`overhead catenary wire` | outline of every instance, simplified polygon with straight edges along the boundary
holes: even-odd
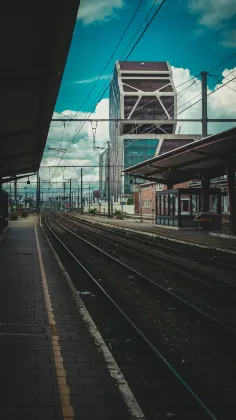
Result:
[[[222,62],[220,63],[211,70],[208,71],[210,71],[214,70],[218,68],[226,62],[228,61],[235,56],[236,56],[236,53],[235,53]],[[154,126],[156,126],[149,132],[145,134],[148,134],[153,131],[157,128],[161,126],[160,124],[153,124],[153,125],[144,131],[144,133],[149,129]],[[201,96],[201,93],[200,93],[193,98],[180,106],[180,108],[187,105],[190,102],[200,96]],[[132,130],[128,133],[126,133],[126,135],[131,134],[136,129]],[[227,77],[235,71],[235,69],[233,69],[227,76]],[[195,79],[194,82],[186,89],[188,90],[196,81]],[[189,81],[197,78],[194,76],[187,81]],[[134,139],[133,142],[137,141],[139,139]],[[182,85],[182,84],[178,86],[177,85],[176,89]],[[146,123],[144,122],[141,126],[145,125]],[[163,122],[169,121],[167,120],[163,120]],[[172,108],[170,107],[167,111],[168,111]],[[154,109],[158,108],[156,107],[152,108]],[[177,93],[179,92],[176,93],[177,95],[181,92]],[[157,100],[156,99],[152,100],[153,101]],[[185,81],[183,84],[186,83]],[[129,145],[128,143],[127,148]],[[182,97],[184,95],[183,93]],[[177,113],[176,117],[178,115]],[[232,81],[234,80],[229,80]],[[146,115],[145,113],[144,115]],[[178,99],[177,100],[178,102]],[[173,108],[173,105],[172,106]]]
[[[105,65],[101,73],[97,79],[95,83],[89,92],[87,96],[79,108],[80,109],[82,108],[90,97],[95,88],[102,77],[104,72],[113,58],[114,55],[121,43],[129,29],[135,18],[144,0],[140,0],[140,1],[131,18],[118,42],[109,59]],[[81,111],[77,111],[75,115],[73,116],[75,117]]]
[[[80,109],[83,107],[91,95],[102,76],[108,65],[113,58],[114,55],[121,43],[125,36],[140,8],[144,0],[140,0],[140,1],[136,9],[124,31],[122,35],[115,48],[97,80],[87,96],[80,107],[78,108]],[[72,138],[67,148],[67,150],[68,150],[73,141],[73,140],[81,130],[83,127],[86,121],[82,123],[72,137]],[[88,119],[92,112],[94,108],[93,106],[92,110],[87,118]],[[81,111],[77,111],[74,117],[75,119],[75,116]],[[113,73],[111,73],[109,77],[111,77]]]
[[[217,91],[226,86],[235,79],[236,79],[236,77],[235,77],[219,87],[208,93],[207,96],[209,96],[213,94]],[[148,131],[144,134],[149,134],[164,123],[169,120],[164,119],[162,124],[157,124],[159,125],[153,124],[150,128],[149,126],[150,131]],[[177,116],[184,112],[193,106],[198,103],[203,99],[201,97],[200,99],[192,104],[191,104],[186,108],[178,112],[176,115]],[[201,96],[201,93],[194,98],[193,98],[185,103],[181,107],[186,105],[188,103],[200,96]],[[134,139],[132,143],[132,144],[136,141],[139,139]],[[229,75],[235,71],[234,69]],[[125,148],[129,146],[131,144],[128,144]]]
[[[152,124],[152,125],[143,131],[144,132],[139,134],[141,137],[143,134],[147,134],[149,133],[148,130],[154,126],[153,131],[157,128],[159,128],[162,124]],[[191,84],[191,85],[184,89],[174,95],[175,96],[183,92],[184,90],[184,93],[178,98],[177,99],[177,103],[181,98],[194,83],[196,83],[196,80],[194,80]],[[127,148],[128,147],[141,138],[140,136],[139,138],[130,140],[130,142],[123,148]],[[127,135],[131,134],[136,130],[135,128],[133,129],[127,133],[125,134]],[[167,113],[168,112],[174,107],[174,103],[167,109]],[[168,119],[162,119],[164,125],[164,123],[168,123]],[[139,127],[142,127],[143,125],[147,125],[146,124],[145,120]],[[160,106],[159,105],[159,103],[157,106],[153,108],[153,110]],[[142,116],[141,117],[147,114],[149,112],[148,110],[145,114],[141,115]],[[188,80],[191,81],[192,79],[192,78]],[[182,84],[177,87],[177,88],[182,85]],[[163,116],[165,115],[163,112]],[[138,117],[139,119],[140,117],[140,116]],[[199,96],[198,94],[197,96]]]
[[[236,75],[235,77],[226,83],[215,89],[207,94],[207,97],[211,96],[213,94],[219,90],[225,87],[229,83],[236,79]],[[193,106],[198,103],[202,100],[202,98],[200,99],[192,104],[191,104],[186,108],[177,113],[177,115],[178,115],[184,112]]]
[[[212,73],[212,72],[220,67],[231,59],[235,57],[236,55],[236,53],[233,54],[225,60],[223,61],[219,64],[213,68],[208,71],[211,73]]]
[[[166,1],[167,0],[162,0],[162,1],[147,24],[139,37],[122,63],[123,66],[125,63],[134,49],[140,41],[143,36],[150,25],[159,12]],[[76,131],[72,137],[63,155],[67,152],[71,145],[74,139],[79,133],[90,116],[95,106],[93,106],[92,110],[89,114],[87,118],[84,122]],[[106,88],[105,88],[97,102],[99,102],[102,98],[111,84],[111,81]],[[154,5],[159,1],[155,0],[151,8],[152,9]],[[144,22],[147,18],[147,15],[144,20]],[[61,162],[63,158],[62,156],[61,160]],[[142,23],[141,27],[144,24]],[[59,163],[58,167],[61,164]]]
[[[219,77],[215,75],[213,75],[208,73],[209,76],[213,78],[217,81],[220,82],[220,77]],[[227,89],[228,88],[234,92],[236,93],[236,90],[231,87],[227,85]]]

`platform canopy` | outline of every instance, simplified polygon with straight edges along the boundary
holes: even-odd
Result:
[[[56,102],[71,41],[78,11],[80,0],[42,0],[38,1],[26,0],[22,1],[12,0],[1,5],[0,22],[1,56],[0,87],[0,176],[5,177],[34,172],[39,168],[47,137],[52,116]]]
[[[218,134],[210,136],[181,147],[128,168],[123,171],[126,174],[140,178],[160,183],[172,185],[191,180],[207,176],[212,178],[224,175],[226,172],[226,163],[228,159],[236,161],[236,127]]]

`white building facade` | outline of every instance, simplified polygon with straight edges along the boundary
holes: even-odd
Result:
[[[129,167],[142,162],[155,156],[184,145],[201,137],[202,136],[175,135],[176,125],[173,121],[177,113],[176,91],[173,81],[171,68],[169,62],[125,62],[117,61],[115,66],[113,78],[110,88],[109,115],[109,119],[124,119],[127,121],[110,121],[111,161],[111,195],[117,199],[122,196],[129,196],[132,192],[132,185],[128,175],[122,176],[122,169]],[[162,121],[161,125],[158,121]]]

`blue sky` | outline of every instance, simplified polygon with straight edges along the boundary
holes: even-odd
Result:
[[[173,68],[173,76],[176,86],[199,74],[203,70],[209,70],[228,58],[236,52],[236,0],[166,0],[164,6],[149,27],[142,39],[129,58],[129,60],[146,61],[163,61],[168,60]],[[54,115],[59,117],[58,112],[65,112],[72,117],[78,111],[78,117],[82,118],[85,112],[89,112],[93,103],[97,104],[93,118],[108,118],[109,103],[107,91],[102,101],[98,102],[98,94],[108,83],[108,78],[99,81],[90,98],[82,108],[81,106],[111,55],[133,14],[140,0],[81,0],[73,38]],[[64,124],[60,122],[53,122],[50,128],[42,165],[97,165],[99,150],[93,150],[93,141],[90,123],[86,123],[71,145],[70,142],[80,123],[74,122]],[[236,100],[236,79],[227,86],[221,87],[223,83],[236,76],[236,56],[213,72],[221,77],[218,87],[220,87],[208,100],[208,112],[210,118],[235,118]],[[47,181],[44,185],[49,195],[62,188],[62,181],[67,180],[71,178],[76,189],[80,175],[79,169],[45,168],[41,166],[40,175],[42,180]],[[155,0],[143,0],[142,5],[123,41],[103,75],[112,73],[115,61],[121,59],[130,41]],[[195,97],[201,93],[201,83],[194,83],[178,103],[178,109],[186,109],[185,102],[191,100],[195,102]],[[109,138],[109,123],[99,123],[96,134],[96,145],[102,146]],[[84,186],[98,188],[98,169],[87,169],[84,173]],[[201,124],[194,123],[179,123],[177,130],[181,124],[181,133],[201,134]],[[181,114],[181,118],[201,118],[201,103],[198,104]],[[209,133],[217,133],[236,124],[215,123],[209,125]],[[70,145],[65,155],[47,149],[47,147],[66,147]],[[208,88],[213,91],[217,82],[209,78]],[[161,0],[159,0],[150,16],[153,14]],[[61,184],[52,184],[57,181]]]
[[[129,58],[129,60],[146,61],[160,61],[168,60],[172,66],[174,82],[178,86],[203,70],[209,70],[236,53],[236,0],[166,0],[166,2]],[[97,95],[109,82],[107,78],[100,80],[85,105],[81,106],[110,57],[133,14],[140,0],[82,0],[65,71],[54,115],[59,116],[58,112],[63,112],[72,117],[77,111],[80,118],[86,118],[93,102],[97,105],[91,118],[108,118],[109,108],[108,91],[100,102]],[[71,168],[63,169],[63,165],[97,165],[100,149],[94,151],[91,125],[87,122],[71,142],[77,129],[82,125],[78,122],[71,122],[64,125],[62,122],[53,122],[50,128],[46,147],[41,166],[40,175],[42,180],[48,180],[49,194],[56,185],[62,188],[62,181],[71,178],[76,189],[80,178],[80,170]],[[217,87],[221,87],[208,100],[209,118],[235,118],[236,100],[236,80],[221,88],[228,80],[236,76],[236,56],[213,72],[221,77]],[[103,75],[107,76],[112,73],[115,61],[121,59],[130,41],[155,0],[143,0],[142,5],[123,41]],[[186,108],[185,101],[195,102],[195,97],[201,95],[201,84],[197,81],[178,102],[178,111]],[[96,146],[102,146],[109,138],[109,123],[99,123],[96,133]],[[89,185],[93,188],[98,188],[98,170],[93,168],[84,170],[84,186]],[[201,123],[178,123],[177,132],[181,124],[181,134],[201,134]],[[201,103],[198,104],[181,114],[181,118],[201,118]],[[220,132],[236,124],[215,123],[209,125],[209,133]],[[46,149],[49,147],[58,148],[59,146],[67,149],[65,155],[60,152]],[[215,88],[217,82],[209,78],[209,92]],[[56,165],[58,169],[53,169],[43,168],[42,165]],[[150,16],[158,8],[156,4]],[[55,185],[51,182],[61,182]]]
[[[210,69],[231,55],[236,49],[236,6],[234,0],[167,0],[163,7],[128,60],[161,61],[168,60],[172,66],[179,68],[188,68],[193,75],[198,75],[200,71]],[[82,109],[80,107],[94,83],[75,83],[79,81],[92,79],[100,74],[109,58],[140,0],[108,0],[104,2],[93,0],[82,0],[76,24],[72,43],[55,111],[61,112],[66,109],[88,111],[103,86],[105,86],[106,80],[101,80],[91,96]],[[115,61],[121,57],[133,35],[140,25],[153,2],[145,0],[121,45],[115,54],[104,74],[111,74]],[[227,63],[229,68],[236,66],[236,57]],[[216,71],[219,76],[224,67]],[[104,97],[109,97],[107,92]]]

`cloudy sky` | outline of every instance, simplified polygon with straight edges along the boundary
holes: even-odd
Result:
[[[131,55],[128,60],[147,61],[170,61],[176,86],[194,76],[196,80],[189,90],[178,101],[179,112],[193,101],[197,100],[201,89],[198,75],[203,70],[210,71],[236,52],[236,0],[166,0],[164,5]],[[138,5],[141,0],[81,0],[72,43],[54,115],[62,117],[60,113],[70,116],[85,117],[93,110],[91,117],[107,118],[109,108],[108,89],[102,99],[98,100],[101,93],[109,83],[115,61],[125,57],[132,47],[126,49],[155,1],[151,0],[144,0],[119,47],[105,69],[104,68]],[[87,122],[81,129],[81,124],[77,122],[66,123],[54,122],[51,126],[46,147],[66,147],[71,144],[67,152],[64,156],[56,151],[45,150],[40,176],[43,181],[59,182],[72,178],[76,189],[80,171],[73,169],[46,169],[42,166],[55,164],[68,165],[96,165],[98,161],[98,151],[93,150],[91,125]],[[209,97],[209,117],[235,118],[236,100],[236,79]],[[236,76],[236,56],[212,72],[217,78],[209,78],[209,92]],[[96,135],[96,144],[102,146],[108,139],[108,123],[98,124]],[[180,118],[200,118],[201,104],[199,103],[181,114]],[[91,168],[84,176],[85,188],[90,181],[92,188],[97,188],[97,171]],[[181,133],[201,133],[201,126],[196,123],[181,124]],[[209,124],[209,132],[214,133],[229,128],[235,124]],[[61,184],[51,184],[51,192],[55,192],[55,186],[61,189]],[[158,7],[160,0],[158,0],[149,16],[148,20]],[[143,24],[135,39],[136,40],[144,27]],[[102,73],[101,79],[97,83],[97,78]],[[49,186],[45,183],[45,193]],[[91,91],[89,98],[85,100]]]

